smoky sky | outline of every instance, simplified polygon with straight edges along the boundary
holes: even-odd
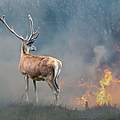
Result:
[[[120,45],[119,38],[120,28],[119,30],[120,22],[120,0],[58,0],[3,0],[5,1],[0,0],[0,15],[5,15],[7,21],[19,34],[24,36],[29,33],[28,17],[27,16],[29,13],[33,17],[35,29],[39,30],[40,34],[35,44],[38,50],[33,54],[45,55],[49,55],[55,57],[59,59],[63,62],[63,67],[60,79],[63,79],[65,83],[63,91],[61,92],[62,102],[67,103],[66,101],[73,96],[82,94],[85,91],[73,85],[76,81],[80,81],[81,76],[86,76],[88,77],[90,81],[94,82],[96,81],[95,74],[95,67],[100,65],[101,62],[111,65],[119,59],[118,55],[114,48],[114,44]],[[14,99],[18,99],[24,90],[24,81],[22,76],[18,70],[18,66],[20,51],[20,40],[16,39],[12,34],[7,31],[4,25],[0,24],[0,86],[0,99],[6,101]],[[39,88],[39,98],[47,99],[51,99],[51,93],[49,88],[46,84],[42,83],[38,83]],[[87,81],[88,79],[84,79]],[[31,87],[32,83],[31,81]],[[31,88],[32,93],[32,87]]]

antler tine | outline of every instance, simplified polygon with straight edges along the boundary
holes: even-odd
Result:
[[[34,29],[33,28],[33,21],[31,15],[29,13],[28,18],[30,23],[30,27],[31,33],[28,39],[29,42],[33,36]]]
[[[33,34],[32,40],[37,38],[39,36],[39,32],[37,31],[36,30]]]
[[[31,35],[34,31],[33,24],[33,20],[30,14],[28,16],[30,23]]]
[[[33,41],[39,36],[39,32],[38,31],[34,31],[33,24],[33,20],[30,14],[28,16],[30,23],[30,29],[31,33],[28,39],[28,41]]]
[[[5,17],[5,15],[1,16],[0,17],[1,22]]]
[[[9,31],[15,35],[15,36],[23,41],[25,41],[25,38],[24,38],[16,33],[13,28],[10,27],[5,20],[5,16],[3,15],[4,16],[0,17],[0,21],[4,24]]]

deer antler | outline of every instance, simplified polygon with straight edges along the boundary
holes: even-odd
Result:
[[[38,36],[39,36],[39,32],[38,31],[34,31],[33,25],[33,21],[31,15],[29,14],[28,16],[30,24],[30,29],[31,33],[27,40],[29,43],[33,43]]]
[[[15,35],[15,36],[23,41],[27,41],[28,43],[26,44],[30,44],[33,43],[38,36],[39,36],[39,32],[38,31],[34,31],[33,25],[33,21],[31,15],[28,15],[28,16],[30,23],[30,30],[31,32],[29,37],[27,34],[26,38],[24,38],[16,33],[14,29],[12,28],[14,27],[10,27],[7,23],[5,19],[5,16],[4,15],[0,17],[0,21],[2,21],[4,25],[8,28],[9,31]]]
[[[23,41],[26,40],[24,38],[16,33],[13,28],[10,27],[5,20],[5,16],[4,15],[0,17],[0,21],[2,21],[4,25],[8,28],[9,31],[15,35],[15,36]]]

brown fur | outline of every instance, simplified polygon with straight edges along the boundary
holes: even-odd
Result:
[[[53,76],[54,75],[53,71],[54,73],[54,67],[55,69],[54,63],[56,59],[48,56],[40,56],[28,54],[23,54],[23,55],[20,60],[19,68],[22,74],[28,75],[31,79],[36,80],[43,80],[47,79],[48,76],[51,75]]]

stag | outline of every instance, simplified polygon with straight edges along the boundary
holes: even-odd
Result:
[[[33,45],[35,41],[39,35],[39,32],[34,30],[33,25],[33,21],[31,16],[29,14],[28,16],[30,28],[30,33],[29,37],[28,34],[25,38],[17,34],[13,28],[9,26],[5,19],[5,16],[0,17],[0,21],[5,25],[7,29],[19,39],[21,40],[21,51],[19,65],[19,69],[22,74],[24,77],[26,85],[25,90],[26,101],[29,102],[29,98],[28,94],[29,88],[29,80],[31,79],[33,82],[36,99],[36,103],[38,103],[38,96],[36,82],[39,81],[46,81],[53,92],[53,93],[55,97],[55,102],[57,102],[59,93],[60,91],[59,84],[58,86],[57,80],[59,76],[62,66],[62,62],[59,60],[53,57],[49,56],[46,56],[34,55],[29,51],[35,51],[36,49],[37,48]]]

